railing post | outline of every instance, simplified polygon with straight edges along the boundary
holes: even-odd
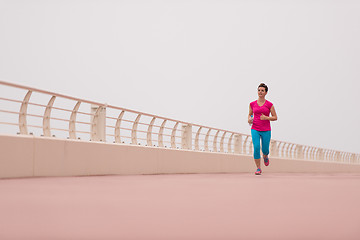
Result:
[[[253,153],[253,141],[251,137],[251,140],[249,144],[249,155],[252,155]]]
[[[123,116],[125,112],[126,111],[121,111],[121,112],[118,117],[115,125],[115,142],[117,143],[121,143],[120,127]]]
[[[76,120],[77,112],[80,106],[81,102],[79,100],[74,107],[71,114],[69,124],[69,138],[72,139],[76,139]]]
[[[176,149],[176,133],[179,122],[176,122],[172,130],[171,139],[171,148]]]
[[[296,150],[295,158],[300,159],[304,159],[304,147],[301,145],[296,145],[295,152]]]
[[[330,156],[330,161],[334,162],[335,160],[334,159],[335,155],[335,151],[333,150],[332,149]]]
[[[246,147],[247,143],[247,142],[250,136],[246,136],[245,140],[244,141],[243,143],[242,141],[242,152],[243,154],[247,154],[247,152],[248,152],[246,148],[247,146]]]
[[[204,140],[204,149],[205,151],[209,151],[208,143],[209,135],[210,137],[211,128],[209,129],[208,130]]]
[[[313,148],[315,148],[314,153],[314,159],[313,160],[317,161],[321,160],[320,157],[320,153],[321,149],[316,147]]]
[[[287,148],[286,146],[285,154],[286,158],[290,158],[290,147],[292,144],[291,143],[287,143]]]
[[[91,105],[91,115],[92,113],[91,120],[91,141],[106,141],[106,107],[104,106]]]
[[[152,130],[154,123],[156,119],[156,117],[153,117],[148,127],[147,134],[147,144],[148,146],[152,146]]]
[[[324,149],[319,149],[319,160],[322,160],[323,162],[324,158]]]
[[[279,156],[278,151],[278,145],[276,141],[275,140],[271,140],[270,145],[270,153],[272,157],[277,157]]]
[[[346,162],[344,160],[344,156],[343,152],[338,152],[339,160],[337,161],[342,162]]]
[[[167,120],[165,119],[161,125],[158,136],[158,143],[159,147],[164,147],[163,140],[163,131],[165,127]]]
[[[289,158],[294,158],[292,159],[296,158],[295,153],[293,150],[294,146],[296,147],[296,145],[295,144],[291,144],[291,146],[289,150]]]
[[[135,145],[139,144],[137,142],[137,129],[141,116],[141,114],[138,114],[134,122],[133,121],[133,126],[131,132],[131,144],[135,144]]]
[[[326,148],[324,157],[325,161],[330,161],[330,151],[331,150],[327,149]]]
[[[227,132],[224,132],[221,138],[220,145],[220,152],[224,152],[224,142],[225,136]]]
[[[221,130],[218,130],[214,137],[213,144],[213,152],[217,152],[218,151],[217,148],[217,141],[218,135],[220,131]]]
[[[243,153],[242,152],[242,135],[236,134],[235,133],[234,144],[234,153],[239,154]]]
[[[191,150],[192,148],[192,125],[188,124],[183,124],[182,127],[182,135],[181,140],[182,138],[182,144],[181,142],[182,149],[186,149]]]
[[[30,97],[31,97],[32,91],[29,90],[25,96],[20,108],[19,119],[19,126],[20,134],[28,134],[27,123],[27,109]]]
[[[46,137],[50,137],[51,135],[50,122],[50,118],[51,112],[54,102],[56,98],[56,96],[52,96],[52,97],[49,102],[45,110],[43,118],[43,135]]]
[[[309,159],[312,160],[316,160],[316,154],[315,156],[316,148],[312,146],[311,145]]]
[[[199,127],[199,128],[196,134],[195,141],[195,150],[199,151],[200,149],[199,145],[199,141],[200,133],[202,129],[202,127]]]
[[[232,152],[232,148],[231,145],[232,147],[232,142],[233,136],[236,134],[232,133],[228,141],[228,153],[231,153]]]

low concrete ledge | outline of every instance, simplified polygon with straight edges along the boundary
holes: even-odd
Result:
[[[1,156],[0,161],[0,178],[32,177],[47,176],[76,176],[101,175],[158,174],[195,173],[231,173],[252,172],[256,169],[252,156],[244,155],[206,152],[139,146],[135,145],[117,144],[98,142],[91,142],[24,135],[0,135]],[[315,172],[360,172],[360,165],[325,162],[276,158],[271,158],[271,166],[263,168],[264,172]]]

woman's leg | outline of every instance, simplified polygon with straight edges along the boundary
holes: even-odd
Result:
[[[259,132],[253,129],[251,129],[251,133],[253,145],[254,152],[253,154],[256,166],[258,168],[262,167],[260,165],[260,160],[261,156],[260,155],[260,136]]]
[[[269,155],[269,151],[271,136],[271,131],[263,131],[265,132],[261,132],[262,137],[261,138],[263,156],[264,155],[266,156]]]

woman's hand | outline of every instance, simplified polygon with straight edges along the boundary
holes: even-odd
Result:
[[[260,116],[261,121],[262,120],[269,120],[269,117],[268,117],[263,114]]]
[[[270,110],[271,116],[271,117],[269,116],[265,116],[263,113],[260,117],[261,121],[262,120],[277,121],[277,116],[274,106],[272,106]]]
[[[253,117],[252,117],[253,115],[253,111],[250,105],[249,106],[249,110],[248,119],[248,123],[251,124],[253,123]]]

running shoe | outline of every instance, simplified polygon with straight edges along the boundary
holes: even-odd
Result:
[[[262,171],[260,168],[258,168],[255,173],[255,175],[261,175]]]
[[[269,160],[268,156],[263,156],[265,166],[268,166],[269,164]]]

